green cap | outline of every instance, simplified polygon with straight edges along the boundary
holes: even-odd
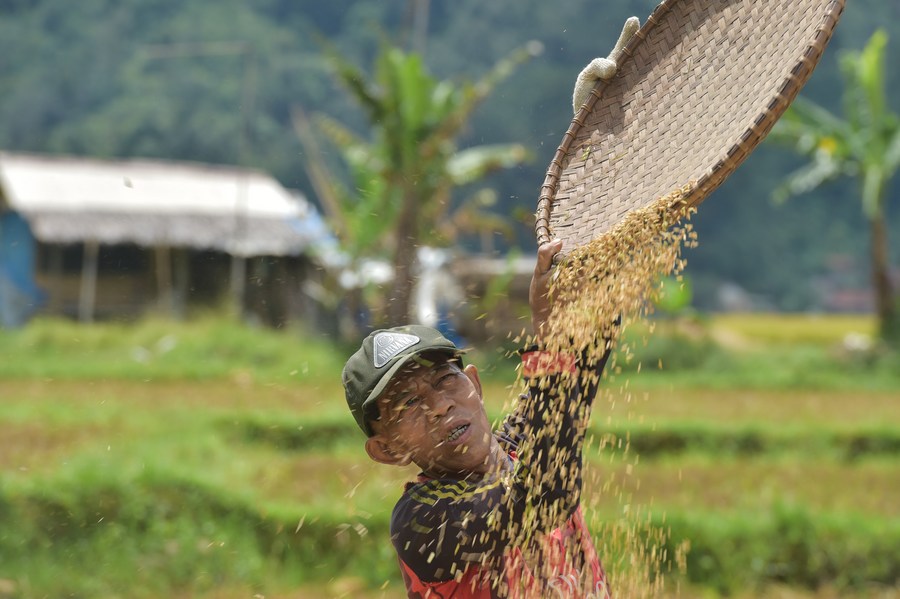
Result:
[[[430,351],[443,352],[453,356],[458,356],[463,352],[434,328],[418,325],[407,325],[394,328],[374,331],[366,337],[361,346],[348,360],[343,370],[342,379],[348,405],[357,423],[366,435],[371,436],[375,434],[368,421],[377,415],[375,402],[398,371],[414,357]]]

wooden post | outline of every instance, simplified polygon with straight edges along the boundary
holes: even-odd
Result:
[[[189,270],[189,257],[187,248],[176,248],[173,250],[174,270],[174,290],[173,299],[174,315],[176,319],[183,320],[186,314],[187,299],[190,275]]]
[[[88,323],[93,322],[95,306],[98,267],[99,243],[95,240],[89,240],[84,242],[81,278],[81,284],[79,300],[79,321],[83,323]]]
[[[170,249],[168,246],[157,246],[155,249],[155,266],[157,283],[158,305],[161,312],[172,317],[173,311],[172,277]]]
[[[231,290],[232,300],[236,316],[242,318],[244,314],[244,308],[246,292],[246,275],[247,269],[246,258],[241,256],[232,255],[231,260]]]
[[[48,305],[48,311],[54,315],[58,315],[62,312],[63,300],[63,248],[61,244],[51,243],[45,246],[49,256],[49,274],[51,293],[50,299]]]

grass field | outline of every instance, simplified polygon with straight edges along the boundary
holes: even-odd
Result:
[[[210,319],[182,325],[160,321],[83,328],[64,322],[39,321],[24,330],[0,335],[0,598],[63,597],[399,597],[399,579],[387,536],[387,517],[404,481],[416,472],[375,465],[364,456],[361,437],[346,412],[338,375],[347,350],[296,331],[273,332]],[[662,327],[636,353],[644,365],[664,361],[663,371],[624,364],[597,401],[588,450],[585,503],[598,536],[607,525],[631,525],[641,516],[669,534],[668,547],[690,540],[687,571],[669,576],[668,596],[705,597],[829,598],[834,597],[900,597],[900,370],[891,356],[847,356],[839,347],[846,334],[871,331],[871,322],[861,319],[758,318],[705,320],[701,332]],[[499,418],[516,387],[510,363],[500,352],[473,353],[472,360],[485,365],[489,412]]]

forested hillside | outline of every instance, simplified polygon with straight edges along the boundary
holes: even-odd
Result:
[[[388,39],[409,48],[413,41],[413,2],[373,0],[189,0],[0,0],[0,149],[112,157],[144,156],[244,164],[265,169],[315,199],[305,171],[305,159],[291,122],[292,107],[331,114],[358,129],[363,120],[329,74],[322,58],[323,44],[330,44],[356,64],[367,65],[381,40]],[[566,0],[560,3],[534,0],[430,0],[425,33],[418,38],[430,70],[439,77],[473,79],[511,51],[533,39],[543,43],[544,52],[518,69],[479,110],[462,144],[520,142],[534,149],[533,162],[490,179],[501,200],[496,211],[519,215],[533,212],[546,167],[569,122],[572,83],[585,62],[609,51],[627,15],[647,16],[655,4],[653,0]],[[785,149],[764,145],[703,205],[695,220],[701,246],[687,255],[697,306],[714,307],[716,289],[733,282],[753,294],[759,304],[781,309],[823,309],[834,290],[868,290],[867,230],[854,184],[835,184],[777,207],[770,199],[773,189],[800,161]],[[820,66],[803,95],[838,112],[842,82],[836,57],[842,48],[860,49],[879,26],[890,34],[887,86],[891,108],[900,111],[900,71],[894,66],[900,55],[900,2],[882,0],[849,0],[845,15]],[[893,185],[888,202],[893,264],[900,266],[900,185]],[[534,241],[524,224],[515,243],[530,248]]]

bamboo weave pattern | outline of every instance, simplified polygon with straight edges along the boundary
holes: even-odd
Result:
[[[689,183],[695,185],[685,201],[696,206],[727,178],[762,140],[796,96],[818,63],[842,12],[845,0],[664,0],[623,50],[617,75],[607,82],[599,81],[571,123],[547,171],[538,205],[535,228],[538,244],[559,237],[568,250],[587,243],[621,221],[629,211],[649,205],[662,196]]]

